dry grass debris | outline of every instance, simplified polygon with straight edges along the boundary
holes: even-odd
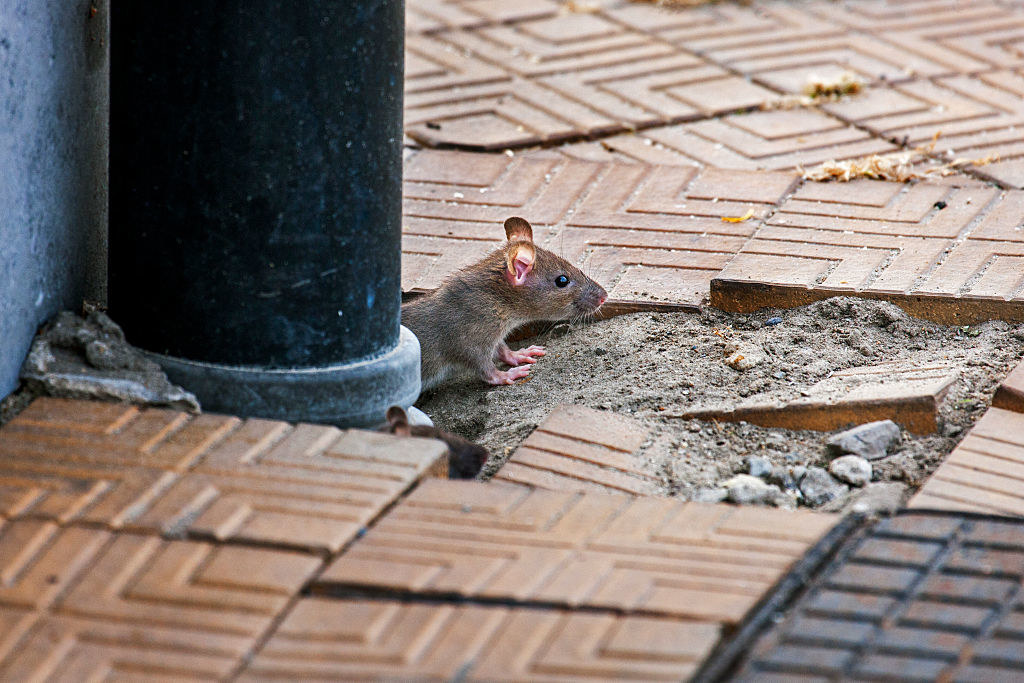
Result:
[[[789,96],[763,103],[760,108],[764,110],[786,110],[801,107],[812,107],[817,106],[823,102],[833,102],[845,97],[858,94],[863,90],[864,85],[852,72],[845,72],[835,77],[825,78],[813,74],[809,75],[800,95]]]
[[[958,158],[944,164],[926,168],[914,167],[920,162],[929,160],[941,133],[936,133],[930,144],[917,147],[913,149],[881,155],[876,154],[844,161],[829,160],[817,167],[809,170],[798,167],[803,179],[822,182],[832,181],[845,182],[860,178],[902,182],[931,177],[949,176],[964,168],[983,166],[999,160],[998,155],[994,154],[974,159]]]

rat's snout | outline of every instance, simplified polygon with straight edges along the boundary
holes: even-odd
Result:
[[[591,287],[588,287],[586,292],[580,303],[582,304],[581,308],[586,312],[591,313],[595,312],[604,304],[607,299],[607,293],[598,283],[593,283]]]

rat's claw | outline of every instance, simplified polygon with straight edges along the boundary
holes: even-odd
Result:
[[[511,368],[506,371],[494,371],[485,377],[485,381],[494,385],[508,385],[515,384],[516,380],[521,379],[529,375],[530,370],[530,366],[520,366]]]
[[[522,364],[531,364],[536,363],[536,358],[545,355],[544,347],[538,346],[533,346],[516,351],[501,351],[498,356],[501,361],[511,366],[518,366]]]

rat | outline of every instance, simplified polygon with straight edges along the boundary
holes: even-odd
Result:
[[[490,385],[508,385],[528,376],[532,365],[546,353],[541,345],[512,351],[504,340],[516,328],[529,322],[565,320],[594,314],[607,299],[607,293],[601,286],[563,258],[534,244],[532,226],[522,217],[511,217],[504,222],[507,243],[478,262],[452,274],[436,291],[402,305],[401,320],[418,338],[421,346],[421,371],[423,388],[428,389],[440,383],[458,369],[469,369]],[[498,370],[495,360],[511,366],[509,370]]]
[[[417,425],[410,425],[408,416],[405,410],[399,406],[391,406],[386,413],[388,427],[381,427],[385,431],[405,438],[410,436],[439,439],[448,446],[448,460],[449,478],[467,479],[476,477],[489,457],[489,453],[485,447],[452,433],[431,426]]]

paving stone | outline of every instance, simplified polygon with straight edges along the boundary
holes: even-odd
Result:
[[[358,587],[424,594],[452,595],[634,611],[735,623],[808,547],[832,526],[834,517],[807,512],[738,508],[647,498],[561,492],[502,485],[432,480],[422,483],[325,571],[313,588],[319,593]]]
[[[764,620],[753,642],[746,641],[736,673],[736,680],[783,679],[809,673],[826,675],[843,681],[864,678],[892,680],[1018,680],[1024,671],[1024,631],[1013,626],[1024,612],[1024,593],[1020,589],[1024,573],[1024,520],[996,521],[977,516],[906,511],[894,518],[899,524],[873,524],[862,533],[852,534],[822,568],[808,580],[807,590],[779,621]],[[936,522],[945,522],[952,531],[939,541],[920,542],[920,538],[933,537]],[[893,558],[913,558],[913,562],[893,567]]]
[[[37,399],[0,431],[0,453],[18,458],[48,460],[58,458],[65,461],[89,464],[137,465],[179,471],[186,471],[209,449],[238,427],[243,422],[235,417],[205,414],[193,416],[183,412],[159,409],[142,409],[122,404],[43,397]]]
[[[1024,413],[1024,362],[1022,362],[1006,377],[997,390],[993,398],[992,406],[1017,412]]]
[[[420,143],[431,146],[450,145],[479,150],[499,150],[695,119],[757,105],[773,96],[771,92],[678,47],[594,13],[563,13],[538,19],[411,36],[408,47],[405,110],[406,133]]]
[[[776,170],[809,167],[831,160],[843,160],[897,151],[896,145],[877,138],[822,111],[810,107],[784,110],[761,111],[710,118],[694,122],[642,130],[635,134],[608,137],[596,142],[585,142],[562,145],[557,150],[572,157],[596,161],[620,160],[665,165],[706,165],[721,168],[753,170]]]
[[[100,530],[79,528],[61,529],[54,523],[32,520],[6,522],[0,530],[0,605],[38,609],[49,606],[57,596],[66,591],[78,576],[96,557],[110,538],[109,533]]]
[[[907,505],[912,508],[959,510],[1019,516],[1024,516],[1024,414],[992,407],[986,413],[933,474]]]
[[[564,404],[555,408],[513,454],[493,478],[497,480],[530,485],[548,489],[571,491],[598,490],[641,495],[655,493],[660,489],[657,475],[647,470],[635,455],[648,435],[648,430],[635,420],[607,411],[599,411],[580,406]]]
[[[997,163],[968,169],[970,173],[1018,188],[1024,187],[1024,143],[1019,132],[1024,122],[1024,66],[1013,70],[1002,70],[973,75],[959,75],[928,81],[921,80],[866,91],[858,98],[823,105],[823,109],[852,124],[859,126],[887,139],[899,140],[910,146],[928,145],[935,138],[936,144],[933,154],[948,161],[955,159],[977,159],[998,154]],[[1018,39],[1024,40],[1024,13],[1017,29]]]
[[[911,185],[864,180],[851,183],[805,183],[761,228],[714,281],[711,288],[711,303],[724,310],[748,312],[766,306],[795,306],[838,295],[890,300],[913,315],[946,324],[971,324],[989,319],[1024,320],[1024,234],[1019,227],[1024,217],[1024,194],[1017,191],[1001,193],[996,189],[967,182],[922,182]]]
[[[751,401],[731,405],[695,406],[672,416],[687,419],[707,419],[748,422],[764,426],[827,431],[878,420],[891,419],[901,424],[909,431],[921,434],[933,433],[937,428],[936,417],[939,405],[958,374],[955,368],[943,363],[903,365],[897,362],[839,370],[808,389],[805,395],[786,402],[770,403]]]
[[[642,302],[658,305],[694,306],[707,296],[710,280],[754,232],[757,223],[797,184],[793,173],[725,171],[714,169],[651,167],[632,164],[584,162],[547,152],[508,156],[444,151],[421,151],[407,160],[403,255],[403,290],[433,290],[450,273],[481,258],[505,240],[501,224],[509,215],[523,215],[535,225],[535,241],[582,267],[606,287],[612,300]],[[722,221],[722,217],[742,217],[750,213],[751,219],[739,222]]]
[[[445,469],[445,445],[434,440],[401,438],[372,432],[344,431],[331,427],[203,415],[195,417],[175,412],[57,399],[39,399],[0,431],[0,512],[10,518],[39,518],[63,523],[86,522],[114,529],[128,528],[177,536],[185,535],[286,546],[317,551],[336,551],[421,477]]]
[[[198,537],[272,544],[310,550],[337,551],[417,480],[446,462],[446,447],[442,442],[351,430],[343,432],[332,427],[308,425],[291,426],[281,422],[250,420],[211,451],[196,470],[176,481],[131,522],[132,528],[157,531],[173,536],[186,533]]]
[[[679,680],[689,676],[718,640],[718,624],[596,612],[581,613],[515,607],[394,602],[373,600],[307,598],[300,600],[245,671],[241,680],[353,679],[362,677],[443,680],[620,680],[624,679]]]
[[[7,608],[0,608],[0,623],[7,627],[1,638],[19,638],[18,648],[0,658],[0,678],[13,681],[44,680],[225,680],[254,643],[254,639],[229,633],[177,629],[158,624],[138,625],[98,619],[86,619],[70,616],[42,616],[19,613]],[[10,623],[9,620],[33,618],[34,627],[30,629],[21,621]]]
[[[506,23],[552,16],[558,13],[561,8],[557,0],[519,0],[513,4],[501,0],[409,0],[406,4],[406,39],[420,33],[453,28],[468,28],[498,23]]]
[[[120,623],[152,624],[257,637],[320,566],[319,558],[305,554],[259,548],[230,546],[191,541],[169,541],[149,536],[119,534],[110,542],[60,600],[55,609],[62,613]]]

